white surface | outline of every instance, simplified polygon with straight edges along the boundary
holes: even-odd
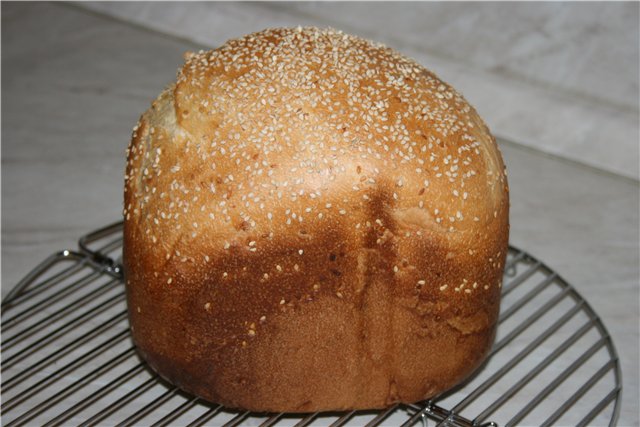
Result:
[[[76,237],[120,218],[125,148],[133,125],[152,100],[174,77],[185,50],[198,49],[197,45],[104,18],[64,4],[14,4],[2,3],[2,295],[38,262],[55,250],[76,247]],[[511,144],[501,144],[508,169],[511,189],[511,242],[543,260],[577,288],[593,306],[609,329],[620,354],[624,378],[623,402],[619,426],[636,426],[640,424],[638,409],[639,187],[637,182],[603,173]],[[276,22],[271,14],[253,15],[250,24],[260,28]],[[593,120],[600,124],[609,120],[595,111]],[[590,143],[606,146],[608,140],[596,139]],[[542,129],[535,129],[537,120],[530,124],[539,135],[545,135]]]
[[[496,134],[531,147],[629,177],[638,179],[639,137],[638,128],[639,6],[637,2],[545,3],[384,2],[226,3],[90,2],[82,6],[160,31],[189,39],[212,48],[228,39],[271,26],[317,25],[334,27],[385,43],[418,60],[461,91],[489,123]]]

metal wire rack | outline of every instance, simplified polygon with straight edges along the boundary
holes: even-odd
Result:
[[[499,325],[495,344],[486,363],[464,384],[431,400],[409,405],[396,405],[383,411],[362,411],[342,413],[268,414],[233,411],[186,394],[161,379],[138,357],[129,335],[120,257],[122,241],[122,223],[115,223],[81,238],[78,251],[66,250],[52,255],[33,270],[2,301],[2,401],[0,412],[4,426],[107,425],[200,426],[204,425],[297,426],[405,426],[434,424],[438,426],[553,425],[615,425],[618,416],[621,391],[621,373],[617,355],[611,338],[598,316],[576,290],[544,264],[525,252],[511,247],[507,259]]]

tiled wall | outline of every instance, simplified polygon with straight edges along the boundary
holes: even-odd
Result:
[[[82,3],[82,6],[167,33],[193,40],[207,47],[218,45],[227,39],[267,27],[301,25],[331,26],[385,43],[415,58],[461,91],[480,112],[496,135],[530,147],[638,180],[639,150],[639,6],[638,2],[534,3],[341,2],[269,3],[134,3],[106,2],[102,3]],[[177,68],[182,58],[175,58]]]

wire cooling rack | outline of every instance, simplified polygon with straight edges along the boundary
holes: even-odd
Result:
[[[117,223],[80,238],[78,251],[62,251],[51,256],[29,273],[2,301],[2,402],[0,412],[4,426],[106,425],[201,426],[206,425],[295,426],[390,426],[435,425],[439,426],[588,425],[616,425],[621,392],[621,374],[617,355],[611,338],[598,316],[576,290],[540,261],[517,248],[510,248],[506,265],[499,325],[496,340],[487,361],[472,378],[456,388],[431,400],[409,405],[396,405],[383,411],[361,411],[341,413],[287,414],[266,414],[229,410],[182,392],[160,378],[138,357],[129,335],[121,265],[122,223]]]

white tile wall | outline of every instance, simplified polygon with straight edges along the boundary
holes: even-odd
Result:
[[[637,2],[557,3],[528,3],[360,2],[216,3],[96,2],[82,6],[213,47],[231,38],[272,26],[308,25],[331,26],[388,44],[417,59],[460,90],[480,112],[496,134],[520,144],[635,179],[639,179],[639,124],[638,113],[639,27]]]

